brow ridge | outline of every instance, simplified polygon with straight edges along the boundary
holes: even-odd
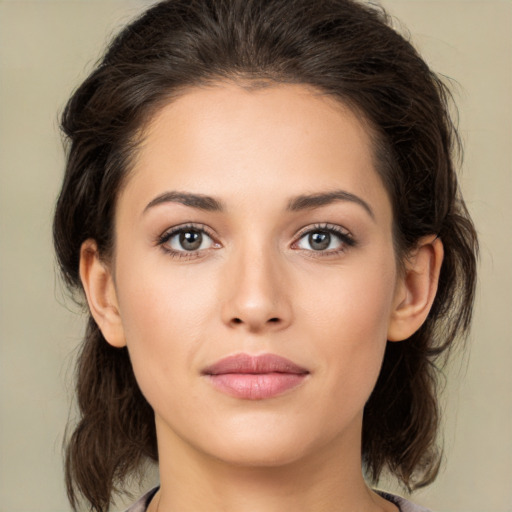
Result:
[[[216,211],[223,211],[224,208],[221,202],[210,196],[199,194],[176,191],[170,191],[159,195],[149,202],[143,211],[145,212],[154,207],[161,204],[171,202],[183,204],[183,205],[202,210],[211,212]]]
[[[290,200],[288,206],[288,210],[293,212],[317,208],[331,204],[338,201],[346,201],[358,204],[365,209],[372,219],[375,219],[375,215],[372,209],[368,203],[358,196],[349,192],[342,190],[335,190],[326,192],[300,195]]]
[[[326,192],[300,195],[290,200],[287,209],[293,212],[318,208],[331,204],[337,201],[346,201],[355,203],[363,207],[373,220],[375,217],[374,212],[368,203],[358,196],[349,192],[342,190],[337,190]],[[179,203],[194,208],[211,212],[213,211],[218,212],[224,211],[224,206],[219,200],[207,195],[176,191],[170,191],[159,195],[149,202],[145,208],[144,212],[158,205],[169,202]]]

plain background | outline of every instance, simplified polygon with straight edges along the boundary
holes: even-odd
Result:
[[[0,471],[0,512],[53,512],[69,510],[63,486],[61,444],[72,395],[71,381],[73,358],[82,333],[82,319],[59,285],[51,243],[51,217],[63,170],[63,156],[57,118],[68,96],[100,55],[101,49],[110,36],[149,2],[109,0],[0,0]],[[433,485],[412,499],[440,512],[512,512],[512,206],[512,3],[507,0],[384,0],[384,4],[411,32],[412,40],[435,70],[451,78],[460,111],[460,128],[467,149],[461,183],[480,235],[481,253],[479,288],[474,327],[467,356],[448,371],[448,386],[444,396],[446,456],[441,475]]]

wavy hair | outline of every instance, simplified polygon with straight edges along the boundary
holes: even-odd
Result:
[[[333,97],[360,113],[371,128],[376,166],[392,202],[397,261],[402,261],[422,236],[435,234],[443,240],[444,256],[437,295],[425,324],[405,342],[388,343],[380,376],[364,411],[362,453],[367,477],[375,483],[386,469],[410,490],[430,483],[438,473],[440,454],[437,439],[439,420],[437,395],[439,367],[449,349],[469,328],[475,291],[477,246],[476,234],[459,190],[454,165],[459,151],[459,138],[449,113],[450,93],[438,76],[432,72],[408,40],[394,30],[390,19],[382,9],[353,0],[169,0],[156,4],[128,26],[113,40],[101,61],[71,97],[62,116],[62,128],[67,140],[67,166],[54,217],[54,243],[63,278],[72,291],[81,292],[79,273],[80,246],[88,237],[96,240],[101,256],[108,259],[114,242],[113,223],[115,204],[138,147],[138,135],[157,110],[189,87],[226,79],[247,84],[280,83],[305,84]],[[124,481],[148,459],[158,460],[153,412],[137,387],[126,348],[111,348],[90,315],[76,369],[76,389],[80,416],[66,445],[66,479],[68,496],[75,511],[81,495],[93,511],[107,511],[113,494],[122,490]]]

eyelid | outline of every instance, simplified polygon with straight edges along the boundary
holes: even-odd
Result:
[[[219,248],[221,245],[216,236],[214,235],[213,230],[206,225],[198,223],[190,222],[170,227],[161,234],[156,237],[155,245],[159,246],[165,253],[178,258],[189,259],[199,257],[205,252],[213,248]],[[191,251],[179,250],[173,249],[166,245],[173,237],[179,233],[188,230],[193,230],[202,232],[211,239],[213,243],[213,247]]]
[[[299,230],[292,244],[293,249],[305,236],[318,231],[324,231],[333,234],[340,239],[342,245],[339,249],[320,251],[309,250],[296,247],[295,248],[309,252],[316,253],[315,256],[328,255],[336,254],[344,251],[348,247],[352,247],[356,245],[356,240],[349,230],[337,224],[325,223],[315,223],[317,224],[307,226]]]
[[[188,223],[179,224],[168,228],[161,233],[157,238],[157,242],[169,239],[172,235],[178,233],[182,231],[186,231],[187,229],[192,230],[200,231],[206,233],[210,238],[214,239],[216,238],[212,230],[207,225],[199,223],[191,222],[186,222]]]

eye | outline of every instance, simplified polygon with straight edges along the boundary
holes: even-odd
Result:
[[[187,252],[192,254],[197,252],[209,249],[217,245],[214,241],[211,236],[206,233],[205,229],[193,226],[182,226],[170,230],[166,232],[159,238],[158,243],[165,251],[178,256],[187,256]]]
[[[317,252],[337,253],[342,251],[349,247],[355,245],[355,241],[349,233],[338,226],[326,225],[325,226],[317,227],[308,230],[302,233],[298,241],[295,245],[299,249]]]

